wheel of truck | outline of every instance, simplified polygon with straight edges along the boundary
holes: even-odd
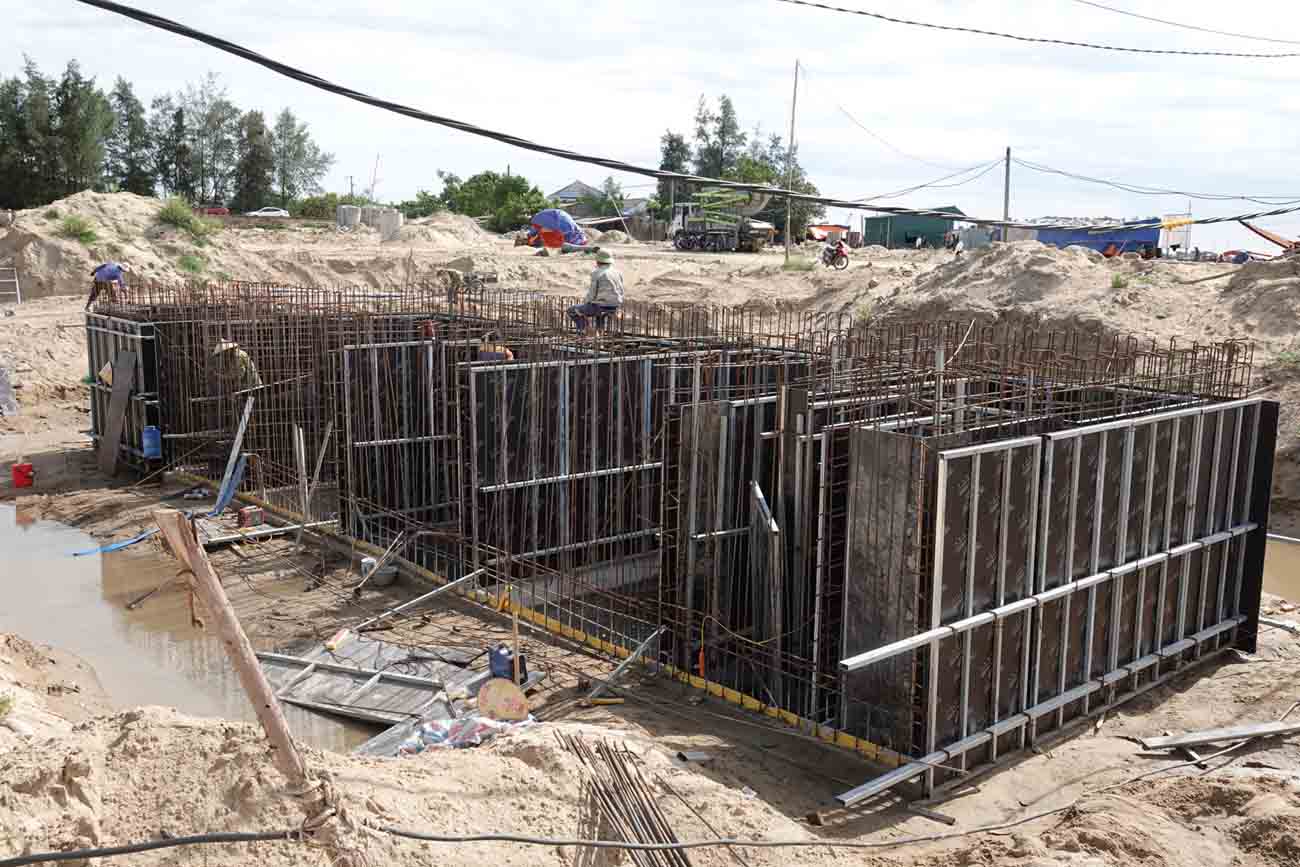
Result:
[[[846,255],[840,254],[835,257],[833,264],[834,270],[843,270],[847,268],[849,263],[849,259]]]
[[[683,251],[688,251],[691,247],[691,241],[689,236],[684,234],[680,234],[675,237],[673,242],[676,249]]]

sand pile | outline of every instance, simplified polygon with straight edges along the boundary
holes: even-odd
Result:
[[[1250,262],[1243,266],[1232,276],[1223,292],[1224,297],[1231,305],[1233,314],[1241,319],[1245,326],[1257,331],[1258,336],[1276,338],[1291,342],[1295,340],[1300,329],[1300,255],[1263,262]]]
[[[473,219],[463,215],[447,213],[437,213],[428,217],[411,221],[402,227],[400,238],[401,242],[419,241],[435,246],[450,248],[481,245],[488,243],[496,236],[486,231]]]
[[[16,212],[14,225],[0,236],[0,260],[12,258],[19,272],[25,298],[88,292],[92,268],[108,259],[130,264],[135,278],[178,283],[188,280],[233,279],[284,283],[288,285],[352,285],[391,286],[400,281],[406,259],[447,258],[447,251],[484,247],[496,239],[469,217],[440,213],[402,227],[400,241],[384,243],[376,231],[364,227],[350,232],[269,220],[255,227],[231,224],[197,240],[187,231],[158,223],[161,200],[124,193],[97,193],[86,190],[44,207]],[[94,236],[65,237],[68,217],[79,218]]]
[[[60,299],[37,299],[9,309],[14,314],[0,316],[0,366],[8,369],[20,406],[34,408],[49,401],[85,401],[87,388],[80,380],[87,374],[86,337],[78,311],[71,308]]]
[[[192,718],[152,706],[111,715],[25,737],[0,730],[0,855],[116,844],[207,831],[275,830],[296,827],[303,817],[270,760],[265,741],[256,726]],[[556,730],[609,739],[630,751],[679,837],[698,839],[714,835],[666,786],[681,794],[721,835],[747,837],[804,838],[808,832],[763,803],[678,764],[643,736],[594,726],[542,725],[503,736],[483,747],[465,750],[433,750],[402,759],[359,758],[307,750],[303,754],[313,771],[330,779],[351,819],[438,833],[509,832],[548,837],[587,837],[603,834],[577,758],[557,745]],[[509,863],[558,865],[627,863],[623,858],[595,859],[564,849],[493,844],[430,845],[357,829],[345,837],[378,864],[484,865]],[[278,843],[213,846],[177,861],[176,852],[136,856],[141,864],[196,863],[275,866],[319,863],[319,853],[299,844]],[[754,866],[790,863],[788,853],[772,850],[745,856]],[[724,849],[692,854],[693,863],[710,866],[732,862]]]

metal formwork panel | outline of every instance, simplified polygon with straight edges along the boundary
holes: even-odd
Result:
[[[1010,550],[1002,547],[992,563],[982,555],[996,528],[1014,523],[982,507],[981,501],[1008,483],[983,467],[989,449],[1008,448],[1008,443],[945,451],[940,455],[930,629],[842,662],[843,670],[860,673],[928,646],[939,665],[938,676],[927,683],[926,746],[914,762],[839,797],[850,804],[905,781],[923,777],[927,792],[952,778],[949,767],[968,769],[993,760],[1019,736],[1025,742],[1158,683],[1188,663],[1231,642],[1251,647],[1262,576],[1262,540],[1265,535],[1277,413],[1276,403],[1246,400],[1094,425],[1023,440],[1014,448],[1042,450],[1027,504],[1037,551],[1029,555],[1031,595],[994,604],[978,588],[1000,582]],[[1008,661],[1006,628],[1020,617],[1030,626],[1021,670],[1030,680],[1020,707],[986,695],[1007,685],[997,668]],[[980,637],[985,630],[994,634],[994,648]]]
[[[87,356],[89,364],[91,435],[97,442],[106,426],[111,389],[100,381],[98,374],[105,364],[111,365],[119,351],[132,351],[135,355],[132,386],[119,446],[120,457],[125,463],[142,470],[148,463],[144,456],[142,439],[145,425],[160,426],[157,350],[154,323],[122,319],[101,314],[86,313]]]

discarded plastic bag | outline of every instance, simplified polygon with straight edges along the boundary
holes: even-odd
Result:
[[[534,724],[535,720],[530,715],[526,720],[516,723],[493,720],[485,717],[470,717],[455,719],[437,719],[427,720],[419,724],[414,733],[404,740],[398,749],[398,755],[413,755],[432,748],[463,748],[477,746],[505,731]]]

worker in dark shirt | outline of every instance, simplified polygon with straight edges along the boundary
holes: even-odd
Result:
[[[92,270],[92,288],[85,308],[87,312],[103,292],[111,301],[114,288],[126,289],[125,274],[129,273],[129,267],[123,264],[112,262],[106,262]]]

